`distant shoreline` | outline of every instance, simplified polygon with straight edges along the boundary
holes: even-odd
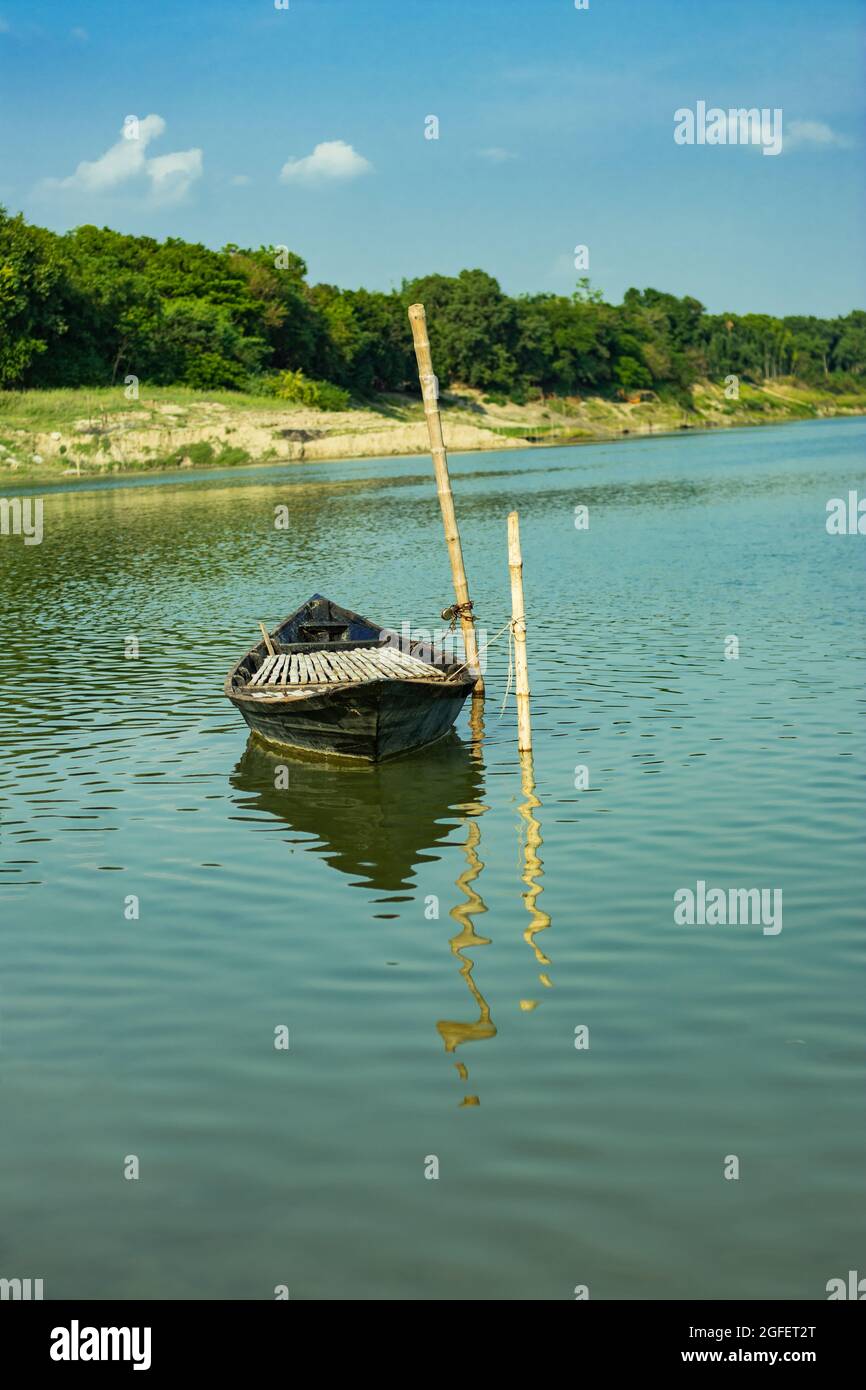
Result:
[[[260,471],[305,465],[350,462],[402,461],[429,456],[429,450],[402,454],[337,455],[326,459],[271,460],[251,462],[235,466],[207,465],[181,470],[153,469],[136,469],[58,478],[57,473],[35,477],[17,475],[11,486],[0,483],[0,496],[13,496],[19,490],[50,487],[58,496],[58,491],[91,491],[131,482],[154,486],[199,482],[211,478],[248,476]],[[640,440],[681,438],[718,432],[720,428],[727,432],[748,431],[761,426],[739,423],[723,427],[699,426],[673,430],[652,430],[580,440],[518,445],[517,450],[542,450],[563,447],[591,447],[604,444],[636,442]],[[481,447],[473,449],[450,449],[450,460],[496,451],[496,448]],[[866,409],[862,411],[815,418],[817,422],[846,419],[866,419]],[[762,428],[771,428],[807,422],[792,418],[768,422]]]
[[[180,477],[288,464],[424,456],[429,447],[421,402],[409,397],[388,397],[352,410],[326,412],[284,405],[227,392],[201,393],[182,388],[143,388],[141,400],[127,403],[121,389],[0,393],[0,493],[19,487],[80,485],[137,478],[174,481]],[[600,443],[819,419],[866,417],[866,394],[838,396],[787,380],[757,386],[743,384],[738,400],[729,400],[714,383],[699,383],[692,390],[693,410],[646,393],[628,401],[591,397],[578,400],[546,400],[520,406],[460,388],[442,395],[442,417],[447,446],[453,454]]]

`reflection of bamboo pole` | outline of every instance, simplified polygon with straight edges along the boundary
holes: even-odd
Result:
[[[518,512],[508,514],[508,547],[512,608],[512,626],[515,654],[515,668],[518,721],[518,748],[520,752],[531,751],[532,743],[529,698],[530,694],[526,650],[526,629]]]
[[[478,1007],[479,1015],[477,1021],[468,1023],[448,1020],[440,1020],[436,1026],[443,1040],[446,1052],[454,1053],[460,1044],[488,1039],[496,1036],[497,1030],[490,1017],[490,1008],[473,978],[474,960],[462,954],[464,950],[490,944],[490,939],[476,934],[472,920],[473,916],[487,911],[486,904],[473,885],[485,866],[478,853],[480,841],[480,826],[477,819],[468,821],[467,838],[463,847],[468,866],[457,880],[457,885],[466,897],[466,902],[457,904],[450,913],[462,929],[450,939],[451,951],[461,961],[460,972]],[[476,1106],[480,1103],[477,1095],[466,1095],[460,1106]],[[462,1081],[468,1080],[468,1070],[463,1062],[455,1062]],[[477,818],[487,809],[483,804],[478,803],[469,809]]]
[[[455,882],[468,900],[453,907],[449,915],[457,921],[461,930],[450,939],[451,950],[461,961],[460,972],[479,1008],[479,1020],[474,1023],[440,1021],[437,1026],[447,1051],[453,1052],[460,1043],[495,1036],[497,1030],[490,1020],[490,1009],[471,976],[475,962],[461,954],[464,950],[490,944],[490,939],[476,934],[472,916],[488,911],[483,899],[472,885],[485,866],[478,853],[480,841],[480,827],[476,819],[469,821],[466,841],[463,847],[467,860],[467,867]]]
[[[408,310],[412,331],[438,493],[464,642],[467,665],[479,673],[475,689],[480,692],[484,689],[480,674],[476,635],[451,487],[438,403],[438,385],[433,370],[424,306],[415,303]]]
[[[473,689],[471,700],[469,721],[471,737],[471,746],[473,754],[480,760],[484,735],[484,696]]]
[[[524,905],[530,917],[530,924],[524,933],[524,939],[533,951],[537,962],[544,967],[551,963],[536,941],[536,935],[551,926],[551,918],[537,906],[537,900],[543,890],[540,880],[543,874],[543,864],[538,852],[543,844],[540,823],[533,811],[542,805],[535,792],[534,772],[532,754],[524,752],[521,756],[521,781],[524,800],[519,808],[519,813],[526,825],[526,836],[524,850],[524,870],[522,878],[528,890],[522,895]],[[547,987],[552,987],[552,983],[546,973],[539,973],[540,982]]]

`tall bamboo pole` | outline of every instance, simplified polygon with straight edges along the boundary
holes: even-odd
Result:
[[[518,748],[520,752],[531,751],[532,743],[529,699],[530,695],[526,649],[526,628],[518,513],[514,511],[508,515],[508,552],[512,606],[512,627],[515,655],[516,694],[518,717]]]
[[[420,380],[437,488],[464,643],[467,664],[479,673],[474,693],[483,693],[483,683],[480,673],[476,635],[451,487],[438,402],[438,384],[432,368],[432,357],[428,338],[425,310],[423,304],[413,304],[408,310]]]

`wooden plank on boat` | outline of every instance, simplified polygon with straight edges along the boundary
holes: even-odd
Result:
[[[384,669],[398,672],[404,676],[412,669],[402,653],[394,649],[386,649],[377,654],[380,663]]]
[[[380,673],[380,677],[384,677],[388,679],[404,679],[411,674],[406,668],[396,662],[391,660],[385,654],[379,654],[377,661],[377,666]]]
[[[279,682],[279,674],[283,660],[283,656],[278,654],[274,659],[274,661],[264,683],[268,686]]]
[[[335,652],[328,652],[328,661],[333,674],[332,679],[336,682],[340,682],[344,681],[348,678],[344,672],[341,665],[340,657]]]
[[[398,649],[392,648],[380,653],[381,662],[385,669],[403,678],[417,678],[434,679],[442,677],[443,673],[436,668]]]
[[[391,679],[390,673],[385,670],[380,660],[380,654],[378,651],[368,650],[360,654],[360,659],[373,678],[378,680],[387,679]]]
[[[331,652],[320,652],[319,659],[325,673],[326,679],[331,683],[338,681],[339,677],[331,659]]]
[[[313,669],[315,680],[323,683],[327,683],[329,678],[328,673],[323,661],[320,653],[317,652],[308,654]]]
[[[360,673],[359,678],[363,680],[380,679],[381,675],[367,651],[360,651],[356,650],[351,653],[351,662],[355,669]]]
[[[406,665],[408,669],[414,670],[417,674],[427,676],[440,676],[444,675],[440,668],[409,653],[399,652],[399,659]]]
[[[266,658],[265,662],[253,674],[249,683],[253,685],[259,684],[261,681],[266,668],[271,658]]]
[[[380,654],[378,663],[381,671],[388,679],[405,679],[415,674],[397,660],[384,653]]]
[[[383,679],[383,674],[375,659],[375,651],[371,649],[356,650],[350,653],[350,659],[354,668],[359,674],[357,678],[366,681]]]
[[[264,663],[254,675],[250,683],[258,685],[263,684],[278,658],[275,655],[267,657]]]
[[[249,682],[249,686],[287,687],[291,685],[327,685],[343,682],[364,683],[375,680],[448,679],[445,672],[398,648],[360,647],[337,651],[276,654],[267,658]]]
[[[357,678],[353,672],[346,659],[345,653],[331,653],[331,662],[336,671],[340,680],[354,682]]]
[[[349,680],[356,683],[366,681],[369,677],[368,672],[358,659],[356,651],[347,651],[340,654],[340,663]]]
[[[410,660],[412,667],[418,675],[427,678],[447,679],[446,673],[439,666],[419,660],[413,657]]]

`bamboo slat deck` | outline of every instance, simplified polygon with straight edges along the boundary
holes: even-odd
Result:
[[[321,651],[268,656],[249,683],[253,686],[271,689],[276,686],[281,688],[354,682],[361,683],[377,680],[435,679],[447,680],[446,673],[397,648],[345,649],[339,652]]]

